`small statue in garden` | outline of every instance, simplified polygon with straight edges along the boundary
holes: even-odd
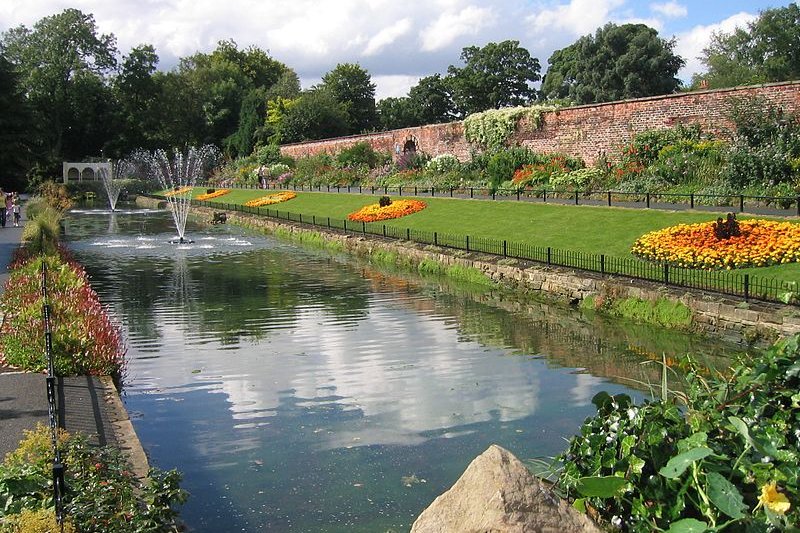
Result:
[[[390,206],[392,202],[389,196],[383,195],[379,200],[379,206],[381,207],[385,207]]]
[[[719,240],[726,240],[733,236],[740,236],[740,229],[734,213],[728,213],[726,221],[719,217],[713,225],[714,236]]]

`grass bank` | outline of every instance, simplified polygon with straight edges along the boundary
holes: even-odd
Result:
[[[631,257],[630,249],[636,239],[645,233],[674,225],[711,221],[724,213],[655,210],[562,205],[508,201],[471,200],[443,198],[423,198],[429,207],[415,214],[384,222],[389,226],[423,231],[467,235],[473,238],[487,238],[513,241],[528,245],[618,257]],[[284,212],[341,220],[365,205],[377,202],[380,195],[327,193],[321,192],[298,192],[295,199],[267,207]],[[800,281],[800,263],[792,263],[767,267],[740,269],[736,271],[788,281]],[[222,204],[239,204],[278,191],[244,190],[234,190],[212,201]],[[205,188],[196,188],[194,197],[204,193]],[[754,218],[742,215],[741,219]],[[380,227],[383,223],[372,223]]]

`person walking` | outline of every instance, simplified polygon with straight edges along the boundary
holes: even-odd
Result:
[[[9,221],[12,216],[12,208],[13,204],[12,197],[13,199],[12,193],[7,193],[5,197],[5,201],[4,212],[5,210],[3,226],[5,227],[6,222]]]
[[[19,198],[15,195],[12,200],[12,205],[13,221],[14,227],[19,227],[21,216]]]
[[[0,226],[5,227],[6,225],[6,215],[5,200],[6,196],[2,188],[0,188],[0,201],[4,202],[0,207]]]

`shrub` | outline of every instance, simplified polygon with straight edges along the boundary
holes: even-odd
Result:
[[[576,507],[591,509],[603,520],[625,531],[648,532],[656,530],[697,531],[730,527],[743,531],[763,531],[788,528],[800,520],[797,464],[800,457],[800,403],[798,405],[800,334],[778,342],[762,355],[735,363],[728,374],[705,377],[709,373],[688,359],[682,363],[688,369],[685,393],[670,395],[663,384],[661,399],[637,406],[624,394],[612,396],[602,392],[593,398],[599,413],[584,422],[579,435],[571,439],[568,450],[558,458],[564,466],[557,485],[576,500]]]
[[[40,202],[34,202],[34,210],[28,212],[29,220],[23,228],[22,236],[22,240],[28,250],[32,253],[54,253],[60,237],[60,223],[63,216],[62,211],[51,206],[45,201]]]
[[[751,184],[758,184],[762,186],[770,186],[782,183],[796,183],[800,175],[792,162],[800,156],[800,117],[761,98],[756,97],[732,98],[728,102],[727,117],[735,125],[734,140],[730,148],[727,181],[736,188]]]
[[[55,370],[58,375],[111,375],[119,377],[123,367],[124,349],[119,330],[111,321],[88,282],[85,271],[62,251],[43,256],[31,255],[32,251],[27,249],[10,266],[11,273],[0,303],[0,309],[5,315],[0,343],[5,359],[9,364],[33,371],[44,371],[47,367],[42,330],[41,266],[43,262],[47,264],[49,302],[51,307],[52,351],[55,358]]]
[[[280,161],[281,157],[280,146],[275,144],[267,144],[269,145],[262,146],[256,149],[255,154],[255,162],[260,166],[265,166],[277,163]]]
[[[134,476],[128,463],[119,450],[111,447],[93,447],[80,435],[70,436],[62,433],[60,445],[65,468],[65,481],[69,488],[64,501],[65,511],[68,518],[63,531],[130,533],[141,531],[156,532],[177,532],[175,505],[185,502],[186,494],[179,486],[180,474],[176,471],[165,472],[155,469],[151,470],[143,483]],[[52,509],[44,509],[52,503],[51,471],[52,465],[52,449],[43,443],[49,443],[49,428],[40,425],[35,431],[27,431],[18,451],[25,450],[22,454],[12,453],[0,466],[0,517],[3,521],[2,531],[60,531],[60,527],[49,529],[35,529],[52,521]],[[20,455],[30,459],[29,463],[19,462]]]
[[[425,166],[426,171],[440,174],[460,170],[461,164],[456,156],[449,154],[442,154],[431,159]]]
[[[336,161],[338,165],[343,168],[362,166],[369,168],[375,168],[383,164],[391,158],[390,154],[376,152],[368,142],[362,141],[344,149],[336,155]]]
[[[516,170],[527,164],[532,164],[535,160],[535,154],[527,148],[515,147],[493,153],[489,158],[486,167],[486,172],[488,180],[490,186],[496,188],[499,184],[512,179]]]

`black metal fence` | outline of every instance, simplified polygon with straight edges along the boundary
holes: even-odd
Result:
[[[665,285],[713,292],[743,298],[800,305],[797,295],[800,290],[796,283],[760,276],[738,273],[726,270],[701,270],[677,267],[665,262],[659,263],[645,261],[634,258],[617,257],[529,245],[513,241],[438,232],[431,232],[377,223],[356,222],[312,215],[299,214],[262,207],[249,207],[239,204],[192,200],[194,205],[241,212],[358,234],[373,235],[474,252],[478,252],[555,266],[660,283]]]
[[[51,442],[53,450],[52,476],[53,486],[53,499],[56,518],[59,524],[63,524],[64,516],[64,500],[65,488],[64,473],[65,467],[62,461],[58,439],[59,402],[58,398],[64,397],[56,391],[61,385],[55,373],[52,345],[52,333],[50,323],[50,306],[48,302],[47,275],[47,264],[43,260],[41,271],[41,290],[43,301],[43,318],[45,337],[45,353],[48,365],[48,373],[46,379],[46,386],[48,405],[48,414]]]
[[[273,183],[267,185],[267,189],[317,192],[375,194],[406,196],[419,196],[479,199],[504,200],[581,205],[594,205],[642,208],[723,208],[741,212],[748,210],[786,216],[800,216],[800,195],[783,197],[736,194],[664,193],[656,192],[596,191],[538,189],[521,188],[507,189],[495,189],[474,187],[446,188],[429,186],[384,187],[352,185],[347,186],[325,185],[310,186],[282,185]],[[236,188],[255,189],[251,187],[233,187]]]

